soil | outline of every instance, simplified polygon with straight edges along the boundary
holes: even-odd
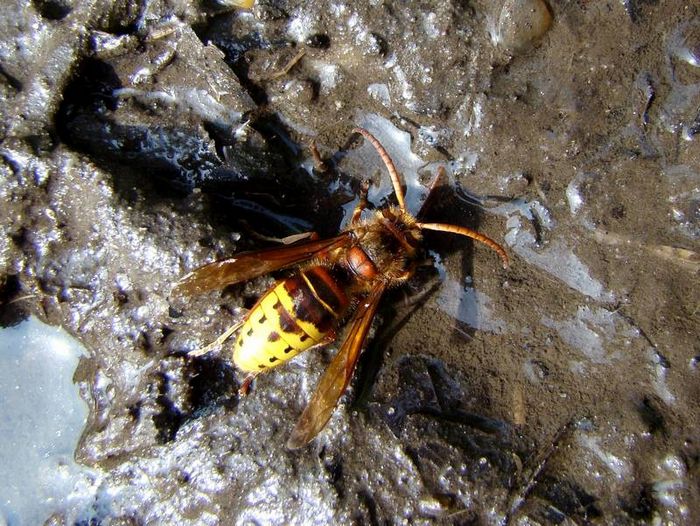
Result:
[[[692,1],[573,2],[428,2],[260,1],[250,10],[233,8],[230,2],[17,2],[0,7],[0,236],[0,298],[5,326],[31,313],[77,337],[91,352],[75,372],[92,412],[75,457],[98,474],[100,484],[89,507],[53,516],[56,523],[168,524],[695,524],[700,523],[700,256],[700,9]],[[256,379],[249,397],[237,394],[242,380],[228,351],[189,357],[232,325],[280,275],[266,276],[182,301],[170,289],[189,270],[240,251],[270,247],[274,239],[313,229],[326,238],[344,227],[364,179],[372,180],[370,199],[377,208],[393,200],[384,167],[374,150],[350,132],[365,126],[384,144],[406,180],[409,207],[416,212],[439,165],[448,168],[448,180],[431,198],[428,220],[473,227],[504,245],[512,263],[505,270],[489,247],[447,234],[425,234],[430,260],[407,286],[386,294],[352,384],[325,430],[306,449],[287,451],[286,439],[338,345],[307,354]],[[314,168],[309,146],[313,140],[329,169]]]

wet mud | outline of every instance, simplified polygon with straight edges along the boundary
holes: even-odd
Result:
[[[546,2],[259,2],[249,11],[223,2],[93,2],[11,2],[0,8],[0,320],[7,326],[30,314],[70,332],[89,350],[74,375],[91,412],[75,457],[86,470],[50,521],[54,524],[692,524],[700,522],[700,381],[700,137],[700,8],[690,1]],[[375,208],[392,201],[390,181],[376,151],[350,132],[356,126],[366,127],[386,146],[406,181],[408,207],[416,213],[439,166],[447,168],[448,180],[429,198],[428,219],[476,228],[504,245],[512,262],[507,270],[489,248],[448,234],[426,233],[426,264],[405,287],[387,292],[350,388],[325,430],[306,448],[289,452],[284,443],[338,345],[308,353],[256,379],[249,397],[238,396],[243,376],[233,368],[228,348],[202,357],[188,356],[232,326],[281,273],[184,300],[171,295],[171,287],[187,272],[205,263],[274,244],[273,239],[311,230],[328,237],[345,226],[364,179],[372,181],[369,198]],[[310,155],[313,141],[328,169],[320,170]]]

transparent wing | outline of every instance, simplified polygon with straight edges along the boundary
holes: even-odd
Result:
[[[346,389],[352,376],[368,332],[385,288],[384,283],[376,285],[364,302],[360,303],[349,326],[346,338],[341,347],[324,373],[314,394],[298,421],[287,443],[287,448],[294,449],[304,446],[320,432],[329,420],[340,398]]]
[[[328,239],[299,242],[291,245],[250,252],[243,252],[231,258],[211,263],[198,268],[183,277],[174,287],[173,293],[177,295],[193,295],[224,287],[228,285],[248,280],[261,275],[306,261],[327,251],[344,246],[350,242],[351,236],[350,232],[344,232],[338,236]]]

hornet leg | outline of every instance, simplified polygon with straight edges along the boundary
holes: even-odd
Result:
[[[369,186],[369,180],[364,180],[361,187],[360,192],[360,199],[353,212],[351,220],[351,224],[353,225],[357,224],[360,220],[362,212],[368,205],[367,197]]]
[[[222,334],[213,342],[201,349],[195,350],[188,353],[190,357],[191,356],[195,357],[204,355],[210,352],[219,347],[239,329],[243,325],[243,320],[233,325]]]

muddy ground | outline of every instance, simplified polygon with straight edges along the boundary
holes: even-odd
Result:
[[[5,325],[31,313],[74,334],[91,352],[75,373],[92,413],[75,456],[90,472],[88,498],[58,506],[52,523],[111,524],[697,524],[700,520],[700,381],[700,258],[700,9],[693,1],[539,2],[259,2],[249,11],[221,3],[67,1],[7,1],[0,9],[0,178],[2,315]],[[274,280],[270,276],[184,301],[170,296],[171,287],[187,270],[234,253],[270,246],[270,239],[312,229],[327,237],[342,228],[364,178],[372,179],[371,201],[379,207],[392,199],[383,166],[372,149],[350,133],[358,124],[371,130],[390,151],[407,181],[409,206],[416,212],[437,165],[448,167],[448,180],[430,206],[429,219],[477,228],[505,246],[512,263],[505,271],[490,248],[445,234],[425,235],[433,265],[422,268],[409,285],[386,295],[351,388],[325,430],[305,449],[288,452],[284,442],[336,347],[308,354],[257,379],[247,399],[236,393],[243,376],[233,368],[227,351],[193,359],[187,353],[216,339]],[[329,169],[315,169],[307,146],[314,140]]]

